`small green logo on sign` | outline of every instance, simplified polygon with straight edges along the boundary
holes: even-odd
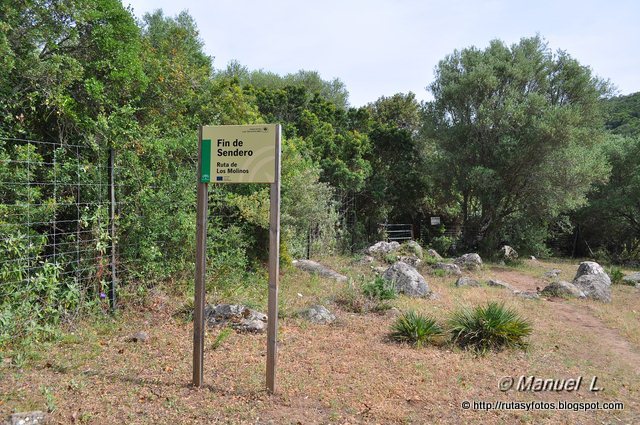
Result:
[[[211,139],[202,139],[201,154],[200,160],[201,162],[201,170],[200,183],[209,183],[211,179],[211,143]]]

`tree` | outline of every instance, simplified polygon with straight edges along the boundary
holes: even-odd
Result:
[[[600,184],[589,196],[589,204],[575,213],[575,219],[580,228],[580,236],[587,241],[589,248],[595,251],[601,248],[607,251],[612,259],[621,262],[640,262],[640,135],[633,137],[626,137],[615,135],[611,135],[604,146],[603,151],[612,168],[612,173],[609,181],[605,184]]]
[[[461,220],[465,228],[464,239],[469,245],[481,244],[480,248],[489,249],[505,240],[530,249],[544,238],[543,230],[560,212],[573,210],[585,203],[585,195],[594,183],[606,181],[610,169],[598,149],[604,139],[601,117],[601,98],[608,93],[608,84],[593,76],[589,68],[581,65],[562,50],[554,54],[540,37],[524,38],[510,47],[495,39],[484,51],[473,47],[454,52],[438,64],[434,81],[429,87],[435,99],[429,107],[429,124],[437,141],[437,153],[441,166],[440,182],[454,195],[461,198]],[[522,236],[538,240],[523,240]]]
[[[0,74],[0,105],[4,112],[0,119],[1,132],[14,135],[21,134],[40,139],[64,140],[81,137],[84,132],[93,130],[98,119],[125,108],[135,101],[147,85],[140,60],[140,31],[129,11],[117,0],[28,0],[21,2],[4,2],[0,8],[4,17],[0,29],[0,50],[3,54],[3,68]]]

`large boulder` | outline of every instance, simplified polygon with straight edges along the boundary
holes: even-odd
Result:
[[[506,245],[505,245],[500,248],[499,253],[501,259],[506,263],[514,262],[518,258],[518,254],[516,250],[510,246]]]
[[[426,297],[430,295],[432,291],[430,289],[424,278],[418,272],[415,268],[403,262],[399,261],[388,268],[382,277],[387,280],[391,281],[394,285],[397,292],[413,297]]]
[[[438,262],[433,267],[433,269],[438,270],[444,270],[445,274],[451,274],[459,276],[462,274],[460,267],[458,265],[454,264]]]
[[[473,270],[479,270],[482,266],[482,260],[480,256],[476,253],[469,253],[455,259],[454,262],[457,265],[462,269]]]
[[[431,257],[436,259],[438,261],[442,261],[443,259],[443,258],[436,250],[432,249],[428,249],[427,251],[427,255]]]
[[[349,279],[347,277],[321,264],[311,260],[306,260],[297,260],[293,261],[294,266],[300,269],[308,272],[314,274],[324,277],[328,278],[333,279],[339,282],[345,282]]]
[[[563,281],[557,281],[559,282],[554,282],[546,286],[541,292],[542,295],[549,296],[568,298],[586,298],[586,295],[577,287],[573,284],[569,282]]]
[[[331,313],[327,308],[321,305],[315,305],[302,312],[303,317],[310,321],[314,323],[323,324],[330,324],[336,320],[336,316]]]
[[[464,286],[468,286],[477,287],[481,285],[481,284],[478,280],[468,277],[459,277],[455,283],[455,286],[459,287]]]
[[[589,298],[605,302],[611,302],[611,282],[610,278],[599,264],[590,261],[580,263],[576,276],[573,281],[573,284]]]
[[[631,285],[635,285],[636,287],[640,287],[640,272],[637,272],[626,276],[622,279],[625,284]]]
[[[380,241],[366,249],[366,253],[370,255],[377,256],[384,256],[388,254],[396,251],[400,248],[400,244],[396,241],[388,242],[384,241]]]
[[[208,326],[229,326],[238,331],[253,332],[260,333],[266,331],[267,319],[267,315],[251,309],[243,305],[221,304],[214,306],[206,305],[204,313]]]

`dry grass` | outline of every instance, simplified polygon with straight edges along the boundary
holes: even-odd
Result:
[[[55,423],[135,424],[232,423],[314,424],[319,423],[486,423],[491,424],[640,423],[640,387],[638,323],[640,295],[635,288],[614,287],[613,302],[607,305],[588,301],[524,300],[498,288],[454,288],[454,277],[425,277],[440,299],[420,300],[401,297],[391,303],[400,310],[414,309],[444,321],[455,308],[498,299],[532,322],[534,331],[527,351],[506,351],[481,357],[447,346],[418,349],[389,342],[387,336],[395,314],[354,314],[329,304],[340,320],[331,326],[313,325],[295,316],[298,310],[315,303],[330,303],[345,286],[295,270],[287,270],[282,278],[277,395],[269,397],[264,389],[265,335],[233,334],[215,349],[211,346],[220,330],[208,330],[205,357],[205,388],[190,388],[192,325],[174,315],[185,299],[156,293],[142,307],[125,311],[114,322],[108,319],[87,323],[59,341],[34,348],[41,356],[18,369],[4,363],[0,371],[0,416],[31,409],[51,410]],[[489,411],[463,410],[462,401],[623,401],[626,410],[613,412]],[[594,394],[583,388],[578,393],[503,393],[497,388],[501,376],[535,375],[544,378],[599,377],[598,384],[606,389]],[[525,264],[516,270],[487,268],[476,276],[486,278],[503,272],[533,286],[549,268],[561,268],[569,276],[577,264],[545,263],[542,267]],[[330,258],[323,261],[352,277],[352,286],[374,277],[371,268],[344,258]],[[152,335],[148,343],[125,342],[128,336],[141,329]],[[216,291],[215,300],[229,299],[235,292]],[[264,295],[251,301],[258,306],[264,304]]]

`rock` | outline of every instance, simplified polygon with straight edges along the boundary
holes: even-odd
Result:
[[[385,311],[385,316],[393,318],[397,317],[401,315],[401,311],[397,308],[395,307],[393,307]]]
[[[542,276],[545,278],[552,279],[558,277],[558,276],[561,272],[561,270],[557,269],[553,269],[548,271]]]
[[[631,285],[635,285],[636,287],[640,287],[640,272],[637,272],[630,275],[625,276],[622,280],[627,284]]]
[[[389,267],[384,267],[380,266],[378,267],[374,267],[373,270],[376,274],[381,274],[385,273],[388,268]]]
[[[375,261],[374,257],[367,255],[366,255],[358,262],[361,264],[370,264],[374,262]]]
[[[472,278],[466,277],[459,277],[455,283],[455,286],[459,287],[464,286],[468,286],[477,287],[481,285],[479,281]]]
[[[250,309],[243,305],[220,304],[213,307],[209,305],[205,307],[205,315],[206,321],[209,326],[229,326],[238,331],[253,332],[265,332],[267,321],[267,316],[263,313]]]
[[[480,256],[476,253],[468,253],[470,254],[465,254],[455,259],[454,262],[457,265],[462,269],[473,270],[479,270],[482,266],[482,260]]]
[[[327,308],[321,305],[314,305],[304,311],[302,315],[308,320],[314,323],[321,324],[330,324],[336,320],[336,316],[331,313]]]
[[[424,278],[419,274],[415,268],[403,262],[399,261],[388,268],[382,277],[387,280],[393,282],[397,292],[413,297],[425,297],[430,295],[431,291]]]
[[[584,261],[586,262],[581,262],[579,266],[574,280],[584,275],[591,275],[606,274],[603,268],[598,263],[590,261]]]
[[[569,298],[573,297],[578,298],[586,298],[585,294],[577,287],[573,284],[569,282],[563,281],[557,281],[559,282],[554,282],[546,286],[541,292],[542,295],[549,296],[562,297]]]
[[[395,251],[400,248],[400,244],[396,241],[390,242],[381,241],[369,247],[366,251],[367,254],[375,256],[383,256]]]
[[[451,274],[455,275],[460,276],[462,273],[459,266],[455,264],[445,263],[439,262],[434,265],[433,268],[437,270],[444,270],[446,274]]]
[[[419,259],[423,259],[423,250],[421,246],[415,241],[412,240],[407,242],[402,245],[405,251],[415,256]]]
[[[515,296],[526,299],[539,299],[540,297],[538,293],[537,292],[529,291],[524,291],[514,290],[513,293]]]
[[[335,280],[339,282],[345,282],[348,280],[347,277],[321,264],[311,260],[294,260],[293,262],[294,266],[302,270],[306,271],[310,273],[314,273],[320,276],[330,278]]]
[[[127,339],[127,341],[132,342],[142,342],[142,343],[146,342],[150,339],[149,335],[145,332],[139,331],[141,332],[137,332],[133,335]]]
[[[30,411],[32,412],[15,413],[11,415],[7,424],[10,425],[38,425],[47,423],[48,421],[47,415],[41,411]]]
[[[596,275],[583,275],[573,281],[573,284],[584,293],[586,297],[604,302],[611,302],[611,297],[610,278],[605,274],[598,274]]]
[[[611,302],[611,282],[610,278],[599,264],[591,261],[587,261],[580,263],[576,276],[573,281],[573,284],[584,293],[587,298],[595,299],[605,302]]]
[[[513,261],[517,260],[518,256],[518,254],[516,250],[510,246],[506,245],[505,245],[501,247],[499,252],[502,259],[505,263],[513,262]]]
[[[421,264],[422,260],[419,258],[415,256],[399,256],[397,260],[408,264],[415,268],[416,268]]]
[[[516,292],[516,290],[509,284],[503,281],[502,281],[495,279],[491,279],[487,281],[487,285],[495,287],[499,287],[510,290],[511,291]]]
[[[438,261],[442,261],[443,259],[443,258],[436,250],[432,249],[428,249],[427,251],[427,255],[434,258]]]

